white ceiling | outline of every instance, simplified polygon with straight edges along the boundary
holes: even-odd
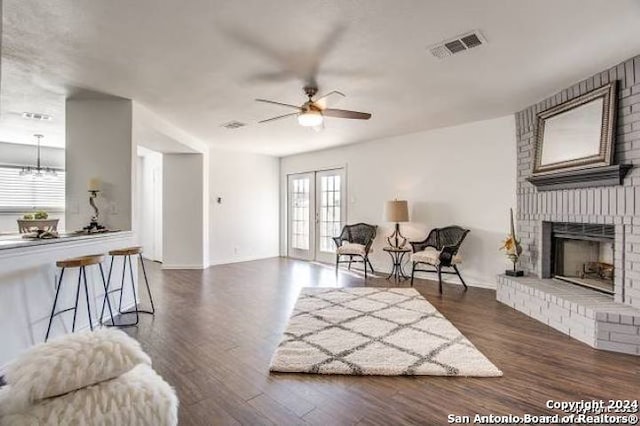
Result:
[[[461,0],[437,1],[415,0],[239,0],[233,1],[211,0],[108,0],[85,2],[69,0],[4,0],[0,140],[32,144],[34,131],[45,132],[47,144],[64,146],[64,98],[81,90],[90,90],[133,99],[196,138],[220,147],[277,155],[284,155],[499,116],[514,112],[574,82],[640,52],[639,1],[573,0]],[[300,105],[304,100],[302,85],[314,70],[321,92],[336,89],[348,94],[338,107],[373,113],[371,121],[328,119],[323,133],[300,127],[293,118],[268,124],[256,124],[259,120],[290,112],[281,107],[255,103],[256,96]],[[432,57],[425,47],[472,29],[479,29],[489,42],[487,46],[440,61]],[[52,123],[32,123],[19,117],[24,110],[54,114]],[[219,126],[233,119],[250,124],[246,127],[230,131]]]

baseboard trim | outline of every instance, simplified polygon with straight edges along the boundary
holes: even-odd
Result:
[[[467,278],[462,270],[463,276],[467,285],[470,287],[475,287],[494,290],[496,289],[496,284],[482,282]],[[433,281],[437,281],[437,275],[434,273],[423,273],[417,272],[415,278],[417,279]],[[286,257],[290,259],[311,263],[325,268],[335,269],[335,263],[327,263],[316,261],[311,261]],[[342,266],[339,271],[342,273],[348,273],[354,276],[364,277],[364,270],[353,268],[350,272],[346,267]],[[375,276],[379,278],[385,278],[390,274],[390,270],[384,267],[375,267]],[[462,284],[456,276],[452,277],[445,274],[442,279],[443,283],[458,285],[462,286]],[[405,275],[410,278],[411,272],[411,266],[406,264],[404,266]],[[391,283],[395,283],[395,281],[390,281]]]
[[[487,289],[496,290],[496,285],[484,282],[480,282],[473,279],[470,279],[464,276],[464,271],[461,271],[466,282],[467,286]],[[435,281],[437,282],[437,274],[424,274],[416,273],[415,278],[424,280]],[[461,282],[457,277],[443,277],[442,281],[444,283],[463,286]],[[410,277],[410,270],[409,275]]]
[[[178,269],[193,270],[198,270],[205,269],[204,265],[192,265],[170,264],[166,264],[162,263],[161,269],[165,270],[166,269],[173,270]]]
[[[270,255],[268,256],[264,256],[252,257],[232,259],[218,260],[211,262],[209,266],[215,266],[231,264],[262,260],[269,259],[278,258],[282,256],[276,255]]]

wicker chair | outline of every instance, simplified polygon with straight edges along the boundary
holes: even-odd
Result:
[[[367,264],[373,274],[375,272],[369,260],[368,256],[371,251],[371,247],[376,235],[377,226],[363,223],[351,225],[345,225],[342,230],[340,236],[332,238],[336,245],[336,273],[340,263],[348,263],[350,270],[352,262],[364,264],[365,280],[367,277]],[[349,260],[340,261],[342,256],[349,256]],[[353,260],[354,257],[360,258],[363,260]]]
[[[439,292],[442,293],[442,274],[457,274],[466,291],[467,286],[459,272],[457,265],[461,263],[462,259],[457,253],[462,243],[466,236],[470,231],[458,226],[449,226],[442,228],[436,228],[430,231],[426,239],[419,242],[410,242],[413,250],[411,257],[412,265],[411,284],[413,287],[414,276],[416,272],[426,272],[437,273],[439,285]],[[434,267],[436,269],[419,269],[418,266],[422,264]],[[443,271],[442,268],[452,268],[454,271]]]

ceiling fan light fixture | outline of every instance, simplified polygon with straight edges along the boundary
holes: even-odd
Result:
[[[323,115],[318,111],[313,110],[309,110],[299,114],[297,118],[300,125],[306,127],[314,127],[322,125],[323,121]]]

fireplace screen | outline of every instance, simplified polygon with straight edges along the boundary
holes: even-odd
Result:
[[[554,277],[566,281],[608,293],[613,294],[614,290],[614,228],[610,225],[563,224],[554,223],[552,237],[553,252],[552,257],[552,272]]]

